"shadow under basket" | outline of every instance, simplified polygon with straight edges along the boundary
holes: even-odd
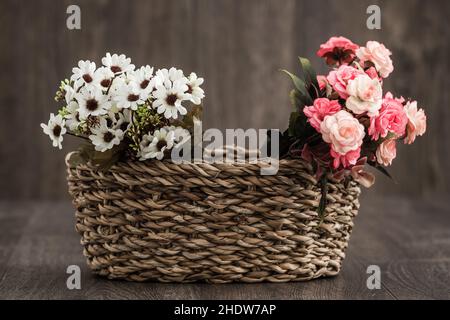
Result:
[[[298,281],[336,275],[340,270],[353,226],[353,219],[358,213],[360,188],[353,180],[346,184],[328,180],[327,206],[322,220],[317,211],[321,196],[321,189],[310,164],[300,160],[280,160],[278,174],[271,176],[261,176],[260,169],[268,164],[174,164],[169,161],[155,161],[132,161],[118,163],[106,172],[97,171],[93,166],[86,164],[75,166],[68,165],[68,185],[76,210],[76,229],[79,233],[89,267],[97,274],[113,279],[124,279],[132,281],[186,282],[203,281],[214,283],[243,282],[249,283],[266,281],[273,282]]]

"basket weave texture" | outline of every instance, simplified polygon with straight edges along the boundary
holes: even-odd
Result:
[[[69,191],[76,209],[76,229],[79,233],[89,267],[97,274],[113,279],[124,279],[134,281],[189,282],[202,281],[214,283],[243,282],[281,282],[307,280],[324,276],[335,276],[340,270],[353,225],[353,219],[358,213],[360,188],[352,180],[346,185],[329,179],[325,216],[322,220],[317,213],[321,191],[310,164],[300,160],[280,160],[278,175],[262,176],[260,172],[261,164],[174,164],[168,161],[121,162],[105,172],[97,171],[89,164],[68,167],[68,179]]]

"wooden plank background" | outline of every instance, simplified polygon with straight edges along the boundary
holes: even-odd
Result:
[[[387,1],[363,0],[319,0],[311,1],[289,0],[161,0],[139,1],[102,0],[98,1],[0,0],[0,64],[2,68],[0,75],[0,199],[54,199],[66,197],[64,154],[77,145],[75,140],[66,137],[64,151],[53,149],[39,126],[56,107],[53,101],[54,92],[60,79],[69,76],[72,67],[80,59],[89,59],[99,62],[106,51],[124,53],[132,58],[136,65],[150,64],[156,67],[177,66],[188,72],[195,71],[206,79],[204,127],[231,128],[285,128],[290,107],[287,97],[291,84],[277,69],[281,68],[296,69],[297,55],[310,57],[319,71],[325,72],[324,64],[313,55],[320,44],[333,35],[345,35],[361,45],[371,39],[382,41],[393,51],[395,71],[384,87],[406,97],[415,97],[428,113],[428,132],[411,147],[402,147],[391,171],[399,183],[395,184],[380,176],[372,192],[427,196],[434,194],[449,194],[450,135],[449,77],[450,1],[391,0]],[[71,4],[79,4],[82,12],[82,30],[72,32],[66,28],[66,7]],[[382,9],[382,30],[366,29],[366,7],[377,3]]]

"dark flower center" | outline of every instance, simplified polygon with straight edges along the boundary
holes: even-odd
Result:
[[[89,83],[93,81],[93,78],[88,74],[84,74],[82,77],[86,83]]]
[[[60,125],[55,125],[55,127],[53,129],[53,133],[55,137],[59,137],[61,133],[62,128],[61,127]]]
[[[187,84],[188,88],[187,93],[191,94],[193,91],[193,90],[192,86],[188,84],[188,86]]]
[[[108,132],[104,133],[103,140],[107,143],[111,142],[114,138],[114,136],[109,130]]]
[[[148,87],[150,81],[146,79],[147,80],[142,81],[140,85],[141,89],[143,89],[147,88],[147,85]]]
[[[110,86],[111,82],[111,80],[109,79],[103,79],[100,83],[102,87],[107,88]]]
[[[168,105],[174,106],[176,101],[177,101],[178,98],[177,95],[173,94],[171,94],[167,96],[166,101]]]
[[[156,146],[159,151],[161,151],[165,146],[166,148],[167,144],[165,140],[159,140]]]
[[[120,125],[120,129],[123,131],[126,131],[128,128],[129,123],[128,122],[124,122]]]
[[[112,119],[108,118],[106,120],[108,128],[109,127],[111,127],[113,123]]]
[[[129,100],[127,101],[133,102],[138,100],[139,98],[139,96],[134,94],[129,94],[127,99]]]
[[[122,71],[121,67],[117,66],[111,66],[110,68],[113,73],[117,73]]]
[[[94,99],[90,99],[86,101],[86,108],[90,111],[95,111],[98,107],[98,101]]]

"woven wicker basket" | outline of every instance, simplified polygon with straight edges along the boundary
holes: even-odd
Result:
[[[263,177],[260,173],[261,164],[174,164],[168,161],[126,162],[115,165],[108,172],[98,172],[90,165],[68,166],[68,185],[76,210],[76,229],[80,234],[87,262],[94,273],[110,278],[137,281],[186,282],[203,281],[215,283],[268,281],[273,282],[297,281],[336,275],[340,270],[359,205],[358,198],[361,190],[354,181],[346,185],[333,181],[328,183],[326,215],[322,222],[317,213],[321,192],[310,165],[300,160],[281,160],[278,175]]]

